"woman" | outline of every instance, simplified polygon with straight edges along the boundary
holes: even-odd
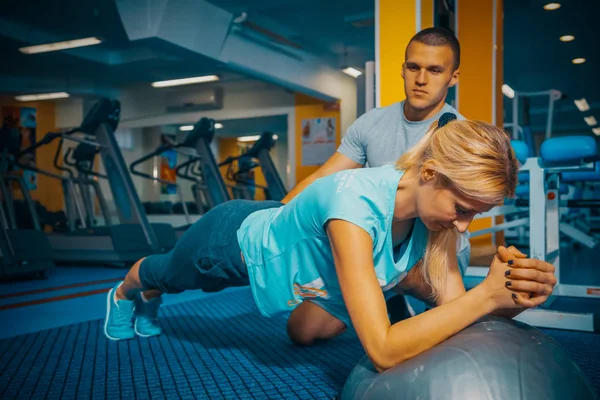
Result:
[[[266,316],[287,311],[295,312],[299,304],[319,305],[328,317],[318,321],[322,329],[315,333],[316,338],[334,337],[352,323],[365,350],[379,370],[385,370],[432,347],[487,314],[505,309],[519,309],[539,305],[554,285],[551,265],[542,262],[524,259],[522,254],[496,256],[486,280],[466,293],[456,261],[457,232],[465,232],[474,216],[491,208],[514,194],[518,167],[508,136],[501,130],[487,123],[451,120],[443,116],[414,148],[399,159],[396,165],[345,171],[317,180],[286,205],[274,202],[231,201],[215,207],[189,229],[169,254],[149,256],[137,262],[123,281],[110,291],[107,298],[106,336],[111,340],[127,339],[135,335],[150,336],[160,333],[156,318],[161,293],[177,293],[188,290],[218,291],[228,287],[250,284],[257,307]],[[428,288],[435,308],[392,325],[387,314],[384,293],[396,287],[415,294],[424,287]]]

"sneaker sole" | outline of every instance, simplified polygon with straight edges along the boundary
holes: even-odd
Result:
[[[109,335],[107,329],[109,318],[111,303],[111,297],[114,296],[114,288],[108,292],[107,299],[107,306],[105,318],[104,330],[104,334],[106,338],[113,341],[128,340],[134,338],[116,338]]]

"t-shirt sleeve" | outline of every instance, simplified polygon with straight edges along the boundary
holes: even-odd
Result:
[[[351,223],[363,229],[368,233],[375,244],[380,221],[378,215],[381,215],[380,206],[374,198],[368,198],[364,193],[369,193],[368,188],[358,184],[353,185],[353,176],[352,172],[342,173],[337,174],[336,179],[332,182],[331,193],[321,199],[321,221],[323,228],[328,221],[335,219],[343,220]]]
[[[337,151],[346,156],[355,162],[364,165],[366,162],[367,132],[368,126],[364,121],[369,113],[366,113],[355,121],[349,128],[340,145]]]

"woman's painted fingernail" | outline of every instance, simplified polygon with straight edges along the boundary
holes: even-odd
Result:
[[[511,272],[511,270],[507,270],[506,272],[505,270],[505,276],[509,276]]]
[[[509,281],[508,281],[504,284],[508,287],[512,286],[511,285],[511,282]]]
[[[509,260],[507,264],[509,265],[513,265],[513,260]]]

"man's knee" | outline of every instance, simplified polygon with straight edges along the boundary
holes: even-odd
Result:
[[[305,346],[313,344],[316,339],[330,339],[342,333],[346,328],[345,324],[340,320],[329,313],[322,308],[306,300],[296,308],[291,314],[287,323],[287,332],[289,337],[295,344]]]

